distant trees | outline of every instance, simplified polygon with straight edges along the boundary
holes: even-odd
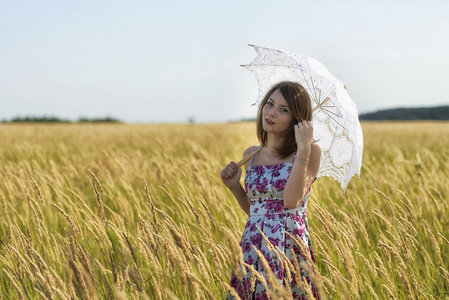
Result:
[[[2,120],[1,123],[121,123],[120,119],[114,118],[109,116],[101,118],[94,118],[80,117],[77,121],[73,122],[73,121],[53,116],[26,116],[22,117],[18,116],[13,118],[10,120]]]
[[[99,123],[105,122],[110,123],[121,122],[121,121],[115,118],[108,116],[107,117],[101,118],[94,118],[80,117],[77,122],[80,123],[84,123],[88,122]]]
[[[401,108],[385,110],[369,113],[359,115],[359,120],[449,120],[449,106],[442,106],[438,107],[434,107],[412,108]]]
[[[64,120],[57,117],[51,116],[39,116],[41,117],[33,116],[28,116],[22,117],[18,116],[18,117],[13,118],[8,122],[11,123],[37,123],[35,122],[44,123],[68,123],[71,121],[67,120]]]

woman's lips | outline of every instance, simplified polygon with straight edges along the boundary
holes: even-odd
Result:
[[[274,125],[275,123],[269,119],[266,119],[266,123],[270,125]]]

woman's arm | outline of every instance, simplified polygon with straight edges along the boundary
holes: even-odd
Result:
[[[249,216],[250,212],[250,202],[248,197],[245,191],[241,185],[242,184],[237,184],[239,185],[232,189],[230,189],[234,196],[237,200],[242,210]]]
[[[235,162],[231,161],[220,173],[221,178],[223,182],[231,191],[238,202],[242,210],[249,216],[250,210],[250,202],[248,197],[245,191],[240,183],[240,178],[242,173],[242,169]],[[243,156],[244,157],[254,151],[254,146],[250,147],[244,151]],[[249,161],[245,165],[245,171],[249,166]]]
[[[297,154],[298,159],[295,160],[284,190],[284,206],[289,209],[296,208],[304,198],[314,180],[319,168],[321,149],[317,144],[312,144],[309,150],[298,151]],[[308,158],[309,160],[308,164],[302,163],[299,157]]]
[[[302,121],[295,126],[295,136],[297,144],[297,152],[295,160],[284,190],[284,206],[289,209],[296,208],[305,196],[314,180],[319,168],[321,149],[317,144],[312,144],[313,134],[313,127],[311,122]]]

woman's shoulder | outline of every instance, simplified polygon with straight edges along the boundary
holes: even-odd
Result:
[[[243,157],[245,157],[250,154],[256,150],[258,146],[251,146],[247,148],[243,153]]]
[[[311,144],[311,147],[310,160],[319,162],[320,160],[321,154],[321,150],[320,146],[316,143],[315,142]]]
[[[244,158],[251,154],[256,150],[258,146],[251,146],[247,148],[243,153],[243,158]],[[247,170],[248,169],[250,165],[251,159],[249,159],[245,162],[244,167],[245,165],[245,170]]]
[[[314,141],[311,145],[311,151],[319,153],[321,153],[321,149],[319,145],[315,142]]]

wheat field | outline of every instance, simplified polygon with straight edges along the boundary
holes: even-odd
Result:
[[[231,123],[227,124],[128,124],[0,125],[0,299],[223,299],[229,289],[229,279],[234,265],[242,263],[238,245],[246,219],[232,195],[223,185],[218,175],[223,166],[231,160],[239,160],[245,147],[258,144],[253,123]],[[388,123],[362,122],[365,142],[361,177],[352,179],[344,196],[338,183],[329,178],[320,178],[314,183],[309,200],[309,223],[316,261],[314,276],[322,299],[449,299],[449,184],[449,123],[426,122]],[[288,295],[279,291],[272,291],[271,298],[289,299]]]

